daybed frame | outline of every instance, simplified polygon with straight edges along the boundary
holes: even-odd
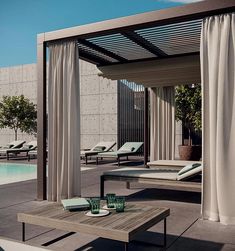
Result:
[[[189,181],[168,180],[159,179],[155,178],[138,177],[134,177],[117,174],[113,173],[113,174],[110,173],[101,175],[100,180],[100,197],[103,198],[104,196],[104,185],[105,181],[119,181],[126,182],[126,185],[127,189],[130,189],[130,184],[131,182],[135,182],[145,184],[152,184],[156,185],[160,188],[165,189],[170,189],[187,191],[196,192],[201,192],[201,182]]]

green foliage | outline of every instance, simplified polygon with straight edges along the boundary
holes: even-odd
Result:
[[[196,83],[193,87],[186,85],[177,86],[176,89],[176,120],[178,121],[182,121],[183,125],[189,130],[189,136],[191,141],[191,137],[190,137],[192,132],[200,132],[202,127],[202,122],[201,118],[202,116],[201,106],[202,108],[201,101],[202,103],[201,92],[201,85],[197,84]]]
[[[37,128],[37,120],[36,122],[37,116],[36,105],[31,102],[30,102],[28,98],[24,97],[24,95],[19,95],[21,96],[3,96],[2,100],[0,103],[0,128],[7,128],[7,127],[14,130],[15,134],[15,138],[17,141],[17,134],[18,130],[30,134],[36,134]]]

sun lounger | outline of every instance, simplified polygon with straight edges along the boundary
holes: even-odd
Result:
[[[118,167],[120,164],[120,158],[123,157],[127,157],[127,161],[128,160],[128,156],[137,154],[138,150],[140,149],[143,144],[143,142],[126,142],[121,148],[114,152],[100,153],[97,155],[96,160],[97,166],[99,158],[113,158],[117,159],[118,163]]]
[[[82,151],[80,152],[80,156],[83,158],[85,158],[85,162],[87,165],[87,159],[89,156],[93,156],[98,154],[99,153],[108,152],[113,148],[116,143],[117,142],[99,142],[98,144],[91,149],[86,151]]]
[[[26,156],[28,156],[28,152],[31,150],[35,150],[37,147],[37,141],[32,141],[24,145],[20,148],[14,149],[10,148],[12,149],[7,149],[6,151],[7,159],[8,161],[11,155],[17,156],[15,155],[22,153],[26,153]]]
[[[7,155],[7,151],[9,150],[21,148],[25,142],[26,141],[20,140],[16,140],[18,141],[14,141],[0,148],[0,155],[8,156]]]
[[[13,148],[18,148],[22,147],[25,142],[26,141],[18,140],[17,141],[13,141],[5,145],[0,147],[0,150],[8,149]]]
[[[33,150],[30,150],[28,153],[28,161],[30,161],[30,159],[37,158],[37,149]],[[46,150],[46,153],[48,157],[48,150]]]
[[[33,246],[26,244],[22,243],[18,241],[6,238],[0,237],[0,251],[14,251],[18,250],[25,251],[41,251],[50,250],[40,247]]]
[[[30,161],[30,159],[38,157],[37,156],[37,150],[30,150],[28,153],[28,161]]]
[[[202,165],[199,163],[195,163],[186,166],[179,171],[175,169],[161,169],[157,168],[152,169],[146,168],[122,168],[102,173],[104,174],[100,178],[100,196],[104,198],[104,181],[122,181],[127,183],[127,188],[130,188],[130,183],[134,182],[157,185],[165,189],[173,189],[190,191],[199,192],[201,191],[201,179]]]

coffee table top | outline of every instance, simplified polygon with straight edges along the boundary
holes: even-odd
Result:
[[[88,211],[73,211],[75,212],[65,211],[61,205],[57,203],[51,203],[48,205],[43,206],[26,213],[18,213],[18,221],[21,222],[38,225],[46,227],[54,228],[66,231],[87,233],[101,237],[126,242],[133,240],[135,234],[148,229],[165,218],[170,215],[170,209],[150,206],[135,202],[127,202],[126,205],[125,212],[117,213],[113,209],[108,216],[100,217],[89,217],[84,214]]]

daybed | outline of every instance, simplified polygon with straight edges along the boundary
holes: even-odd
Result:
[[[167,189],[173,189],[190,191],[199,192],[201,191],[201,179],[202,167],[201,163],[195,163],[186,166],[179,171],[176,169],[171,169],[169,166],[169,169],[153,168],[123,168],[105,172],[101,175],[100,180],[100,196],[104,198],[104,181],[122,181],[127,183],[127,188],[130,188],[130,183],[133,182],[152,184],[157,185],[162,188]]]

